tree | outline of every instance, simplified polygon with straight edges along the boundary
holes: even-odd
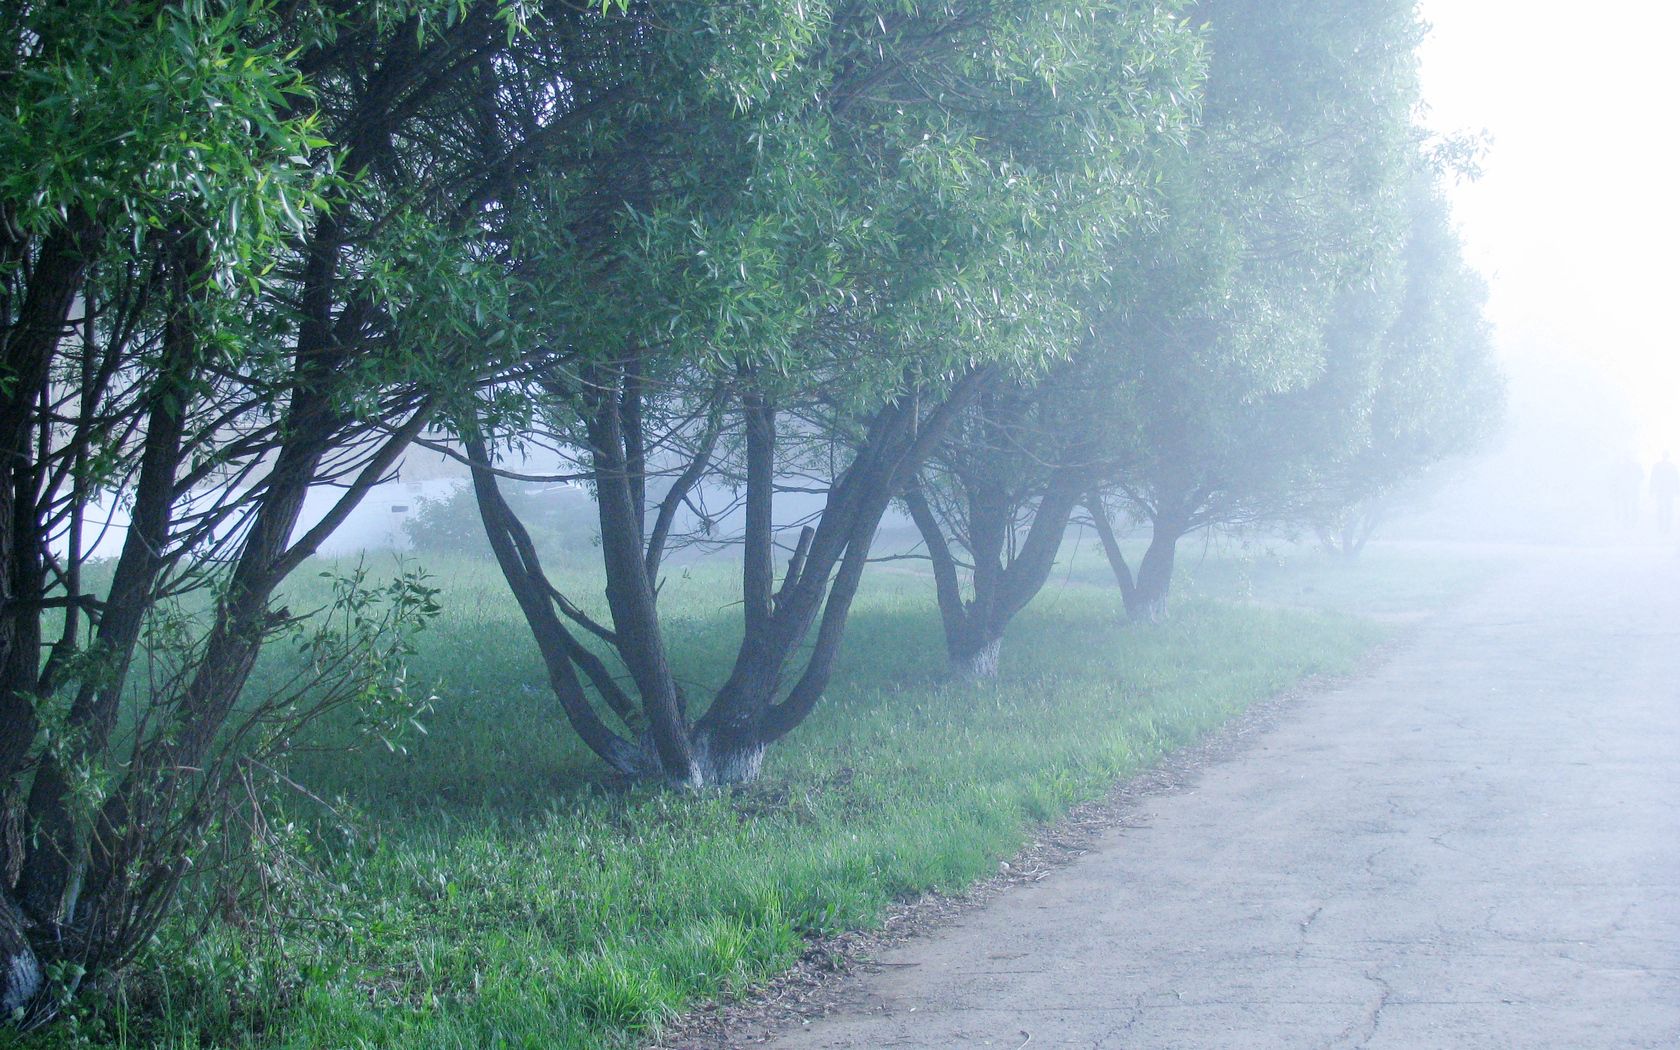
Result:
[[[572,447],[598,498],[609,620],[596,623],[551,586],[520,523],[499,497],[489,426],[464,421],[465,443],[489,540],[542,650],[552,686],[574,730],[615,770],[695,785],[752,779],[766,747],[796,727],[820,701],[878,523],[889,502],[1000,364],[1028,362],[1063,344],[1077,317],[1070,298],[1102,237],[1134,212],[1146,155],[1181,120],[1196,49],[1176,18],[1152,3],[846,4],[781,30],[786,75],[753,81],[719,99],[682,78],[696,45],[729,48],[731,27],[661,36],[712,13],[660,8],[646,38],[660,48],[660,102],[626,115],[645,151],[587,209],[619,218],[574,234],[577,204],[527,223],[550,244],[578,245],[596,263],[584,268],[532,245],[531,267],[576,280],[554,316],[547,356],[508,389],[517,400],[532,394],[551,445]],[[676,509],[704,478],[731,479],[743,490],[742,640],[733,669],[705,707],[681,692],[669,666],[657,604],[659,571]],[[778,584],[774,504],[779,475],[795,470],[815,479],[824,508],[800,527]],[[629,674],[628,690],[585,639],[593,636]]]
[[[1080,440],[1079,428],[1068,425],[1081,400],[1096,412],[1119,413],[1120,406],[1083,381],[1088,378],[1077,360],[1059,363],[1042,378],[994,375],[902,496],[930,559],[950,667],[958,675],[989,679],[997,674],[1005,629],[1047,582],[1069,522],[1089,490],[1092,477],[1109,474],[1099,450]],[[967,595],[962,582],[963,557],[970,577]]]
[[[1396,290],[1394,315],[1382,342],[1382,356],[1365,415],[1365,434],[1351,454],[1328,470],[1315,506],[1306,514],[1329,549],[1349,557],[1359,554],[1398,493],[1450,456],[1462,454],[1487,437],[1502,415],[1503,389],[1484,312],[1485,289],[1481,278],[1467,265],[1434,169],[1419,170],[1407,198],[1410,225],[1393,282]]]
[[[1399,242],[1402,191],[1416,156],[1414,52],[1420,32],[1411,2],[1371,0],[1353,6],[1279,0],[1263,4],[1206,3],[1196,9],[1212,37],[1205,126],[1180,168],[1163,180],[1163,221],[1118,245],[1111,264],[1111,296],[1095,306],[1092,326],[1102,367],[1141,414],[1125,428],[1137,440],[1124,473],[1095,488],[1152,526],[1152,540],[1134,574],[1117,543],[1103,499],[1093,496],[1089,508],[1134,618],[1164,616],[1178,539],[1199,528],[1290,517],[1312,490],[1315,477],[1350,448],[1374,348],[1386,327],[1381,297],[1372,295]]]
[[[1308,497],[1310,477],[1352,442],[1371,380],[1371,356],[1384,323],[1380,299],[1363,291],[1387,262],[1394,239],[1389,197],[1411,140],[1412,52],[1417,36],[1409,4],[1198,4],[1192,18],[1208,34],[1210,58],[1202,121],[1183,149],[1163,156],[1148,218],[1110,238],[1100,281],[1084,297],[1087,320],[1068,361],[1035,376],[994,376],[904,499],[930,554],[950,661],[960,673],[994,675],[1006,625],[1047,580],[1065,530],[1081,503],[1088,509],[1134,619],[1163,616],[1178,539],[1197,528],[1282,515]],[[1114,506],[1151,522],[1154,540],[1134,573],[1110,521]]]
[[[464,401],[506,364],[508,286],[490,201],[501,182],[548,169],[551,139],[585,119],[590,99],[572,82],[549,81],[542,119],[510,126],[488,72],[603,14],[560,7],[531,23],[526,5],[425,0],[365,6],[244,0],[11,5],[4,16],[6,81],[15,94],[0,121],[5,241],[0,246],[0,455],[7,464],[0,503],[0,803],[15,834],[0,842],[0,1006],[9,1017],[49,1015],[43,971],[58,970],[71,991],[82,973],[121,964],[155,927],[217,814],[229,778],[256,775],[322,707],[397,685],[403,635],[436,610],[424,582],[411,578],[377,594],[352,574],[326,621],[271,607],[275,588],[311,554],[446,406]],[[263,644],[293,636],[329,680],[294,695],[247,698],[243,686]],[[85,572],[102,503],[126,505],[132,522],[107,586]],[[325,483],[343,491],[323,520],[301,528],[304,494]],[[140,652],[151,675],[130,673]]]

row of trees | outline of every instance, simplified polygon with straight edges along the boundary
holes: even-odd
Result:
[[[186,0],[6,6],[0,148],[0,624],[0,1010],[46,1015],[48,982],[122,964],[166,913],[185,869],[221,816],[227,786],[271,773],[291,738],[329,707],[357,702],[372,722],[401,717],[405,640],[438,606],[420,579],[341,581],[331,616],[293,616],[273,595],[417,439],[466,459],[484,529],[572,728],[614,770],[695,786],[739,782],[820,703],[881,516],[901,499],[926,539],[953,661],[974,672],[994,668],[1005,625],[1043,583],[1068,525],[1082,509],[1108,541],[1115,512],[1146,516],[1156,538],[1135,575],[1108,542],[1131,610],[1162,612],[1175,541],[1198,526],[1340,511],[1464,441],[1488,389],[1478,298],[1439,199],[1440,166],[1414,126],[1416,17],[1408,0],[791,2],[574,4],[539,0]],[[688,695],[669,663],[658,601],[661,568],[700,489],[739,492],[742,640],[731,673],[711,696]],[[514,456],[536,444],[559,451],[594,491],[608,615],[593,618],[545,574],[535,543],[501,490]],[[283,695],[252,697],[244,687],[258,652],[281,638],[304,647],[316,675]],[[132,521],[115,565],[89,572],[103,507],[119,502]],[[300,529],[304,494],[330,484],[341,494],[324,520]],[[820,497],[820,511],[789,523],[775,509],[791,489]]]

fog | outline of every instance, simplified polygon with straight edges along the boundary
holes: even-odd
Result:
[[[1648,543],[1657,538],[1649,481],[1651,467],[1664,453],[1680,453],[1680,363],[1672,311],[1673,245],[1680,241],[1680,217],[1666,135],[1670,95],[1667,48],[1680,30],[1680,8],[1649,0],[1621,6],[1616,19],[1583,19],[1579,6],[1555,0],[1427,0],[1422,8],[1432,27],[1421,53],[1427,124],[1438,134],[1479,136],[1485,145],[1479,176],[1452,187],[1453,208],[1470,260],[1489,282],[1489,315],[1510,389],[1506,424],[1475,455],[1445,464],[1403,494],[1395,517],[1377,535],[1381,538],[1524,543]],[[392,481],[377,488],[322,548],[329,555],[409,546],[408,523],[428,501],[440,501],[466,485],[465,470],[435,454],[415,449]],[[1645,475],[1637,516],[1630,524],[1617,510],[1616,478],[1637,461]],[[700,503],[719,509],[710,526],[720,538],[738,533],[740,510],[726,491],[703,494]],[[109,522],[94,553],[112,557],[125,534],[126,514],[120,505],[92,515]],[[778,528],[786,528],[819,508],[816,497],[789,494],[777,500]],[[312,526],[338,496],[334,489],[313,492],[298,530]],[[704,533],[709,523],[690,514],[683,530]],[[902,516],[889,516],[888,529],[907,529]]]
[[[1615,544],[1655,542],[1658,538],[1649,486],[1651,459],[1639,453],[1639,425],[1626,391],[1602,370],[1567,352],[1534,350],[1507,358],[1508,415],[1504,426],[1478,454],[1447,463],[1413,487],[1395,519],[1378,537],[1455,542],[1551,544]],[[1642,472],[1635,520],[1627,521],[1619,498],[1628,491],[1627,463],[1638,460]]]
[[[1430,0],[1423,11],[1434,27],[1423,51],[1423,76],[1431,126],[1442,133],[1484,133],[1487,145],[1481,178],[1456,185],[1453,202],[1471,260],[1490,282],[1489,310],[1511,388],[1508,428],[1436,494],[1432,510],[1409,527],[1431,535],[1547,542],[1648,542],[1656,537],[1648,470],[1664,452],[1680,453],[1680,365],[1673,313],[1673,246],[1680,238],[1680,204],[1674,195],[1668,108],[1673,100],[1670,47],[1680,27],[1680,10],[1667,3],[1639,2],[1619,6],[1615,18],[1588,18],[1577,4],[1499,0]],[[1612,511],[1611,474],[1632,458],[1647,471],[1640,520],[1624,529]]]
[[[1663,453],[1680,454],[1680,365],[1672,307],[1673,245],[1680,242],[1680,202],[1673,193],[1668,137],[1654,132],[1668,125],[1670,43],[1680,32],[1680,7],[1650,0],[1623,5],[1614,19],[1583,18],[1580,6],[1560,0],[1428,0],[1422,7],[1432,29],[1421,53],[1427,123],[1438,133],[1482,136],[1481,174],[1453,187],[1453,206],[1470,258],[1489,283],[1489,314],[1509,386],[1506,424],[1476,454],[1445,464],[1404,494],[1396,517],[1376,538],[1555,544],[1644,544],[1658,541],[1649,470]],[[378,495],[331,543],[332,552],[406,542],[401,523],[420,497],[434,498],[465,481],[457,472],[412,455],[401,483]],[[1617,509],[1618,478],[1633,461],[1645,472],[1635,520],[1629,524]],[[812,498],[782,498],[776,507],[779,526],[815,509]],[[720,536],[737,531],[738,507],[717,522]],[[883,526],[900,531],[908,524],[895,517]]]

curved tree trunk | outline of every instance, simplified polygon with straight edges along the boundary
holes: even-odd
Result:
[[[591,707],[577,673],[579,663],[621,718],[630,721],[627,699],[613,704],[616,686],[608,672],[592,673],[588,652],[567,630],[556,609],[553,590],[544,574],[528,533],[504,500],[488,465],[488,451],[482,438],[473,437],[465,443],[473,464],[471,475],[476,501],[491,549],[534,638],[547,670],[550,686],[572,728],[584,743],[618,773],[636,775],[649,762],[635,747],[605,724]]]
[[[1137,619],[1134,609],[1137,603],[1136,583],[1132,569],[1125,557],[1101,499],[1093,494],[1087,497],[1086,504],[1112,572],[1121,591],[1123,604],[1129,618]]]
[[[8,381],[0,389],[0,505],[0,729],[0,792],[15,781],[34,742],[41,646],[40,605],[46,590],[46,570],[41,554],[47,539],[37,508],[37,467],[34,442],[37,403],[48,385],[53,354],[64,331],[88,261],[83,253],[88,224],[78,221],[48,238],[39,252],[15,321],[0,332],[0,345]]]
[[[9,382],[0,386],[0,539],[0,807],[11,808],[21,803],[21,784],[39,729],[38,704],[43,691],[41,614],[47,594],[46,551],[50,531],[40,508],[41,464],[37,458],[38,404],[49,384],[54,353],[65,330],[88,263],[84,248],[90,226],[80,218],[44,240],[15,316],[0,332],[0,348]],[[0,1027],[36,1002],[44,983],[43,965],[30,934],[39,932],[14,896],[11,882],[26,843],[8,834],[0,845]],[[16,264],[23,253],[14,240],[7,247],[8,262]],[[0,828],[16,820],[19,814],[0,809]]]
[[[813,535],[797,577],[791,571],[759,637],[744,639],[741,658],[710,710],[695,726],[696,736],[706,738],[714,766],[722,775],[756,770],[754,755],[798,726],[816,707],[829,682],[853,602],[866,566],[874,535],[892,497],[906,488],[917,470],[979,390],[988,373],[981,369],[959,380],[944,400],[924,415],[915,396],[904,397],[876,413],[852,463],[837,477]],[[818,628],[802,671],[783,699],[776,701],[778,680],[815,622]]]
[[[41,756],[25,809],[32,838],[18,879],[17,896],[25,912],[46,925],[65,921],[60,908],[82,852],[78,841],[80,833],[71,805],[72,769],[102,753],[116,724],[122,691],[168,545],[186,423],[182,388],[192,377],[198,333],[189,320],[193,278],[201,271],[198,258],[171,268],[173,306],[166,327],[164,348],[155,389],[151,395],[129,528],[106,595],[89,661],[100,672],[86,675],[77,688],[66,721],[72,745]]]
[[[704,473],[717,436],[721,397],[676,484],[661,498],[651,535],[642,528],[648,503],[642,478],[647,458],[635,385],[605,366],[579,388],[560,372],[539,378],[551,395],[579,406],[585,418],[602,535],[610,625],[597,624],[571,605],[545,577],[525,531],[497,493],[484,442],[468,442],[480,512],[505,577],[521,604],[549,671],[550,682],[570,722],[596,753],[621,773],[693,787],[743,783],[757,779],[766,748],[809,716],[826,688],[875,532],[893,494],[900,491],[977,387],[979,372],[959,381],[948,398],[923,415],[916,396],[902,398],[878,411],[851,462],[832,483],[820,519],[802,531],[779,588],[774,585],[772,495],[775,490],[776,410],[765,398],[740,394],[746,441],[746,528],[742,580],[744,631],[734,666],[703,715],[693,720],[667,663],[657,604],[659,559],[677,505]],[[628,690],[617,685],[605,664],[567,630],[555,610],[609,644],[634,683]],[[581,686],[580,672],[634,734],[623,736],[599,720]],[[790,689],[785,678],[815,624],[818,632]]]
[[[1157,518],[1153,528],[1151,542],[1138,568],[1133,594],[1126,604],[1128,616],[1135,621],[1160,622],[1167,617],[1169,595],[1173,576],[1177,542],[1184,533],[1183,527],[1170,519]]]
[[[1159,622],[1167,617],[1167,603],[1173,575],[1177,543],[1188,530],[1183,518],[1177,515],[1158,512],[1152,515],[1151,543],[1134,573],[1124,556],[1100,498],[1090,495],[1085,500],[1112,570],[1121,589],[1123,604],[1128,619],[1134,622]]]
[[[972,477],[965,479],[968,501],[967,531],[975,559],[972,600],[962,600],[955,560],[936,514],[919,488],[912,486],[902,497],[930,552],[951,674],[963,678],[992,679],[999,673],[1002,641],[1011,621],[1047,583],[1069,521],[1079,500],[1079,485],[1071,470],[1054,476],[1032,509],[1032,522],[1018,552],[1010,553],[1013,524],[1007,493],[987,490],[986,481]]]

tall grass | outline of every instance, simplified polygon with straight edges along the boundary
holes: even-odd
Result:
[[[567,731],[513,606],[489,565],[461,560],[435,566],[448,610],[414,661],[413,675],[439,684],[426,729],[392,750],[377,742],[347,756],[332,725],[285,772],[334,809],[282,797],[295,822],[275,829],[262,910],[206,903],[166,931],[124,984],[35,1045],[293,1047],[631,1047],[688,1004],[763,980],[796,959],[808,936],[871,925],[893,901],[933,890],[953,891],[990,872],[1042,823],[1307,675],[1347,671],[1389,629],[1348,614],[1291,608],[1275,594],[1322,573],[1331,592],[1419,605],[1417,565],[1308,563],[1275,573],[1267,557],[1220,555],[1186,592],[1169,624],[1123,626],[1118,596],[1082,555],[1022,617],[1006,644],[1004,675],[995,684],[947,684],[929,583],[914,573],[877,571],[859,599],[834,688],[817,715],[771,755],[759,787],[695,795],[611,786]],[[726,673],[735,636],[728,572],[702,565],[676,575],[662,594],[676,663],[702,692]],[[1473,574],[1440,573],[1431,602],[1473,579]],[[259,673],[284,677],[283,653]]]

